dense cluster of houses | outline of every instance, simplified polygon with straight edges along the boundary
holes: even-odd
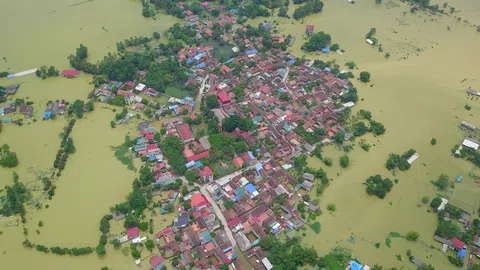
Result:
[[[177,269],[183,266],[193,265],[197,269],[210,269],[214,267],[218,269],[221,265],[232,263],[236,269],[243,269],[242,264],[237,260],[238,254],[233,245],[230,241],[225,230],[216,216],[211,203],[204,195],[197,191],[194,191],[184,196],[182,200],[190,202],[191,209],[184,209],[178,205],[179,214],[172,225],[163,229],[155,235],[155,242],[158,249],[166,259],[175,256],[180,258],[176,267]]]

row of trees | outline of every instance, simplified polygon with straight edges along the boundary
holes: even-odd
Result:
[[[59,75],[59,70],[58,70],[53,66],[48,67],[45,65],[44,65],[37,69],[35,73],[36,73],[37,77],[42,77],[40,78],[45,79],[48,77],[54,77]]]
[[[151,41],[153,39],[149,37],[130,37],[129,39],[125,39],[124,41],[117,42],[117,47],[118,51],[124,51],[126,48],[140,45],[145,44]]]
[[[269,11],[260,5],[253,2],[246,5],[240,8],[238,13],[241,17],[245,16],[245,17],[253,19],[257,17],[268,17],[271,15]]]
[[[302,6],[298,8],[293,12],[292,17],[296,20],[298,20],[312,14],[318,13],[322,11],[324,3],[320,0],[311,0],[309,1],[308,1]]]
[[[71,132],[72,131],[76,121],[75,119],[71,119],[69,123],[64,129],[60,135],[62,138],[61,144],[56,156],[53,166],[56,169],[58,169],[57,176],[60,176],[61,172],[65,167],[68,158],[70,154],[74,153],[76,151],[73,140],[70,136]],[[52,186],[53,190],[48,192],[50,199],[54,194],[54,186]]]
[[[90,247],[74,248],[63,248],[58,246],[52,247],[47,247],[43,245],[31,243],[27,238],[23,242],[23,246],[29,248],[35,248],[37,251],[47,253],[51,252],[51,253],[59,255],[67,255],[78,256],[87,255],[93,253],[94,249]]]

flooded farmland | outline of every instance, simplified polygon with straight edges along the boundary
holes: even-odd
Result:
[[[316,247],[322,254],[339,243],[351,247],[359,260],[370,265],[377,263],[390,267],[414,269],[406,257],[403,263],[394,256],[410,249],[414,255],[440,269],[448,269],[450,265],[432,238],[437,218],[423,206],[417,206],[423,196],[433,197],[437,192],[429,182],[441,173],[465,176],[449,195],[457,203],[476,211],[480,203],[479,188],[468,175],[474,165],[450,156],[450,149],[464,137],[458,126],[459,122],[465,120],[480,127],[480,101],[468,100],[465,91],[469,86],[480,89],[479,56],[480,36],[470,24],[480,24],[480,2],[475,0],[450,0],[449,4],[462,11],[450,16],[436,16],[423,13],[411,14],[405,4],[398,1],[385,1],[379,6],[372,1],[358,1],[353,6],[345,1],[326,0],[323,12],[306,18],[303,24],[280,18],[280,29],[285,33],[296,34],[297,40],[291,51],[300,56],[305,24],[314,24],[316,31],[328,32],[345,52],[342,57],[335,54],[309,57],[336,61],[341,65],[352,60],[360,67],[354,73],[366,70],[372,74],[371,84],[355,83],[363,100],[354,108],[370,110],[375,119],[385,124],[387,131],[384,136],[364,138],[373,146],[368,153],[358,147],[349,153],[352,163],[349,169],[341,169],[338,163],[339,150],[327,146],[323,153],[334,160],[333,168],[328,168],[328,176],[334,180],[319,199],[325,212],[318,220],[322,225],[322,232],[316,236],[310,229],[302,243]],[[0,3],[0,23],[15,26],[2,28],[0,49],[0,71],[18,72],[42,65],[54,65],[59,69],[68,68],[67,58],[81,42],[88,47],[93,60],[115,50],[115,42],[133,36],[148,36],[155,31],[161,33],[177,20],[167,16],[158,16],[157,20],[146,20],[141,15],[141,4],[132,0],[75,1],[46,0]],[[115,114],[97,104],[96,110],[77,123],[72,133],[77,150],[71,157],[57,184],[57,191],[52,201],[37,197],[50,209],[36,210],[28,208],[27,225],[30,241],[38,243],[71,247],[96,246],[99,236],[98,223],[110,206],[121,201],[130,190],[135,173],[116,160],[110,147],[120,145],[128,132],[135,134],[134,127],[110,128],[109,123]],[[83,75],[74,80],[51,78],[44,81],[30,75],[12,80],[0,79],[0,84],[23,83],[15,98],[27,98],[35,103],[34,121],[28,119],[22,127],[6,126],[0,135],[0,144],[6,143],[19,155],[20,165],[15,170],[23,181],[33,188],[36,184],[35,177],[51,168],[60,140],[58,135],[67,123],[63,118],[46,122],[41,121],[41,113],[48,100],[67,99],[84,99],[91,89],[89,76]],[[133,258],[110,250],[105,258],[99,260],[96,255],[78,257],[47,255],[24,248],[21,243],[24,239],[21,226],[15,226],[16,218],[0,220],[0,269],[26,269],[36,267],[54,269],[99,269],[105,265],[114,269],[134,269]],[[399,181],[384,200],[366,195],[362,184],[369,175],[378,174],[391,176],[383,166],[390,152],[402,153],[411,147],[421,155],[409,171],[396,174]],[[391,238],[391,248],[384,245],[390,232],[405,234],[411,230],[420,232],[420,242],[411,243],[399,238]],[[382,53],[366,44],[364,40],[369,28],[377,28],[376,36],[384,49]],[[0,186],[11,183],[12,170],[0,168]],[[309,158],[311,167],[325,167],[318,159]],[[335,202],[337,211],[330,214],[324,207]],[[122,224],[112,224],[112,231],[120,231]],[[36,235],[38,220],[45,224]],[[437,146],[429,145],[432,137],[438,140]],[[464,109],[466,103],[473,107],[469,112]],[[388,60],[383,56],[388,52],[392,55]],[[378,250],[374,246],[376,242],[382,243]],[[453,16],[462,17],[461,23]],[[290,15],[294,7],[291,3]]]

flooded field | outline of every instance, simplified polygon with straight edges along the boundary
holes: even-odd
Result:
[[[360,71],[369,71],[372,76],[370,84],[354,83],[363,99],[353,110],[366,109],[371,111],[374,118],[385,124],[387,131],[385,135],[376,138],[368,136],[364,137],[369,144],[374,145],[368,153],[358,147],[349,154],[352,161],[350,168],[342,170],[337,162],[341,152],[332,146],[325,149],[324,156],[334,159],[334,166],[328,169],[328,176],[334,180],[319,200],[325,213],[318,219],[322,226],[322,232],[317,236],[311,229],[303,241],[309,246],[313,246],[324,253],[337,244],[341,244],[351,247],[359,260],[370,265],[377,263],[389,267],[416,269],[405,256],[405,250],[411,249],[413,255],[439,269],[448,269],[452,266],[438,249],[442,247],[432,239],[436,224],[436,216],[427,212],[427,207],[419,205],[423,196],[435,197],[436,192],[430,181],[436,179],[440,173],[447,173],[452,180],[456,175],[462,175],[465,180],[455,185],[454,191],[447,193],[455,204],[475,213],[480,203],[479,188],[467,174],[475,167],[470,163],[451,157],[450,150],[454,145],[460,143],[464,136],[458,127],[462,119],[480,126],[480,101],[468,100],[465,91],[469,87],[480,89],[480,79],[477,66],[480,56],[475,51],[480,43],[480,33],[476,33],[476,28],[456,21],[453,17],[428,15],[424,13],[411,14],[405,4],[395,1],[385,1],[378,6],[372,1],[358,1],[353,6],[345,1],[325,1],[324,11],[320,14],[306,18],[303,23],[315,25],[315,31],[324,31],[331,34],[333,42],[338,43],[346,52],[341,56],[335,53],[328,55],[308,55],[308,57],[328,61],[334,60],[343,67],[344,62],[353,61],[360,67],[354,72],[357,77]],[[384,200],[368,196],[362,183],[371,175],[382,174],[394,178],[383,166],[390,152],[402,153],[411,148],[417,150],[420,156],[408,172],[396,174],[399,182]],[[480,7],[478,1],[449,1],[450,5],[462,10],[454,15],[468,20],[473,24],[480,24]],[[296,35],[297,40],[292,50],[297,56],[305,54],[299,49],[303,43],[304,25],[281,18],[279,28],[285,33]],[[405,234],[409,231],[420,232],[420,242],[413,244],[400,238],[391,238],[391,249],[385,246],[386,238],[391,231]],[[377,28],[376,37],[385,49],[382,53],[366,44],[365,37],[370,28]],[[313,167],[326,167],[317,158],[309,158],[309,164]],[[324,207],[330,203],[336,203],[337,212],[330,214]],[[432,137],[438,140],[437,146],[429,145]],[[405,262],[397,261],[396,254],[404,256]],[[473,107],[470,111],[464,109],[465,103]],[[392,55],[388,60],[383,56],[388,52]],[[379,250],[373,245],[377,242],[381,244]],[[293,12],[292,4],[289,12]]]
[[[339,150],[327,146],[324,155],[334,159],[334,166],[327,171],[333,181],[320,198],[324,213],[318,220],[322,225],[322,232],[316,236],[309,228],[304,243],[315,247],[322,253],[339,244],[350,246],[361,261],[370,265],[377,263],[390,267],[414,268],[411,263],[398,261],[395,256],[411,249],[414,255],[440,269],[449,269],[445,256],[429,245],[440,248],[432,239],[436,218],[425,206],[417,206],[423,196],[433,197],[436,192],[430,182],[441,173],[464,176],[464,180],[448,195],[459,203],[476,210],[480,201],[479,187],[467,176],[473,165],[450,156],[450,149],[464,137],[457,126],[462,119],[480,127],[480,102],[468,100],[464,91],[470,86],[480,90],[480,80],[478,71],[480,36],[473,27],[456,21],[454,17],[427,15],[423,13],[411,14],[405,4],[398,1],[385,1],[378,6],[372,1],[358,1],[353,6],[345,1],[327,0],[322,13],[306,18],[303,24],[280,18],[280,30],[298,36],[292,51],[297,55],[303,55],[300,49],[306,24],[315,24],[315,31],[327,31],[345,52],[343,56],[335,54],[309,57],[336,61],[340,65],[353,60],[359,67],[355,75],[364,70],[372,72],[371,84],[355,83],[363,99],[354,110],[369,109],[375,119],[385,124],[387,131],[382,137],[364,137],[373,146],[368,153],[358,147],[350,154],[352,165],[344,171],[338,164]],[[42,65],[54,65],[59,69],[68,68],[67,58],[81,42],[88,47],[93,61],[115,50],[115,42],[133,36],[148,36],[155,31],[161,33],[178,20],[160,15],[156,21],[143,19],[138,1],[128,0],[117,1],[109,0],[87,2],[47,0],[27,2],[6,2],[0,4],[0,23],[14,27],[4,27],[1,33],[0,54],[0,71],[18,72]],[[75,125],[72,134],[77,150],[70,158],[57,184],[58,188],[52,201],[45,201],[49,209],[38,210],[28,209],[27,224],[30,241],[48,245],[58,245],[70,247],[96,246],[100,233],[98,228],[99,220],[113,204],[120,202],[130,190],[134,173],[116,160],[110,147],[120,145],[127,133],[136,134],[134,126],[111,129],[109,123],[115,114],[97,104],[96,109]],[[51,167],[60,143],[58,135],[67,122],[63,118],[45,122],[40,119],[47,100],[68,99],[84,99],[91,89],[89,76],[83,75],[76,79],[52,78],[43,81],[29,75],[12,80],[0,79],[0,84],[23,83],[15,97],[34,101],[34,116],[21,127],[6,125],[0,135],[0,144],[7,142],[20,158],[20,165],[16,168],[21,180],[34,187],[35,173],[47,171]],[[27,269],[36,267],[54,269],[99,269],[105,265],[114,269],[134,269],[133,258],[110,250],[103,260],[94,255],[76,257],[48,255],[25,249],[21,244],[24,238],[21,227],[7,225],[17,223],[12,219],[0,221],[0,269]],[[391,176],[384,167],[388,153],[403,152],[411,148],[416,149],[421,156],[408,172],[397,174],[398,182],[384,200],[366,195],[362,184],[368,176],[378,173]],[[474,24],[480,24],[480,2],[473,0],[452,0],[448,3],[461,11],[454,14]],[[404,234],[411,230],[420,232],[420,242],[413,244],[400,238],[391,238],[391,248],[384,246],[389,232]],[[380,52],[364,43],[366,32],[375,27],[384,52]],[[11,183],[12,170],[0,169],[0,186]],[[337,211],[331,214],[325,210],[325,204],[335,203]],[[309,163],[312,167],[324,166],[318,159],[310,158]],[[112,223],[112,233],[120,231],[123,225]],[[45,224],[36,235],[38,220]],[[437,138],[437,145],[430,146],[431,137]],[[466,103],[473,107],[469,112],[464,109]],[[387,51],[392,55],[387,61],[384,56]],[[376,242],[382,243],[379,249],[374,248]],[[158,229],[165,222],[159,219]]]

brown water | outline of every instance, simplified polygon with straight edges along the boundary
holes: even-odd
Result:
[[[473,165],[449,156],[450,148],[464,137],[457,127],[461,119],[480,126],[480,119],[473,117],[480,111],[479,103],[470,102],[472,111],[462,109],[466,102],[465,89],[469,86],[480,89],[478,74],[480,35],[472,28],[456,22],[454,18],[433,16],[423,14],[411,15],[401,2],[385,2],[380,6],[373,5],[373,1],[358,1],[355,5],[330,0],[325,2],[325,12],[305,19],[305,23],[315,24],[316,31],[324,30],[347,51],[343,56],[333,55],[319,57],[325,60],[337,59],[340,64],[353,60],[360,68],[371,72],[373,88],[357,83],[363,101],[354,109],[365,108],[371,111],[375,118],[386,125],[387,133],[379,138],[365,137],[370,144],[377,144],[367,153],[359,148],[350,153],[352,164],[348,170],[339,169],[338,162],[327,172],[334,180],[321,199],[321,204],[336,203],[337,211],[332,214],[324,213],[319,219],[323,230],[318,236],[310,232],[303,242],[324,252],[339,243],[351,246],[361,261],[370,264],[378,263],[388,266],[402,266],[413,270],[413,265],[396,261],[395,254],[404,254],[409,247],[414,255],[440,269],[451,269],[441,253],[426,247],[433,243],[431,236],[435,227],[435,216],[416,206],[424,195],[434,197],[435,191],[429,182],[443,172],[453,177],[459,173],[465,177],[450,196],[478,208],[478,187],[466,176]],[[0,69],[16,72],[51,63],[60,69],[68,68],[67,56],[81,43],[88,45],[93,61],[115,49],[115,42],[136,35],[149,35],[156,30],[160,33],[177,20],[162,15],[155,21],[142,18],[138,1],[97,0],[70,7],[77,1],[47,1],[10,2],[0,3],[0,23],[5,26],[0,34],[0,57],[7,57],[8,63],[0,59]],[[130,190],[134,173],[115,159],[110,147],[121,144],[126,133],[136,134],[132,127],[109,128],[113,113],[97,106],[95,112],[86,115],[87,120],[77,121],[72,134],[78,151],[70,157],[59,183],[56,194],[48,210],[29,210],[28,219],[29,239],[45,245],[96,246],[99,237],[98,222],[113,204],[120,202]],[[23,181],[35,186],[30,168],[43,171],[51,167],[60,142],[58,134],[66,124],[65,120],[41,122],[41,113],[48,100],[85,98],[91,89],[89,76],[82,75],[74,80],[59,78],[40,81],[33,74],[13,80],[0,80],[0,84],[23,82],[16,97],[27,97],[35,102],[35,123],[30,120],[22,127],[6,125],[0,136],[0,143],[7,142],[18,155],[21,163],[16,169]],[[119,269],[134,269],[133,259],[118,252],[108,252],[107,258],[99,259],[95,255],[74,258],[42,254],[22,247],[23,236],[21,227],[5,227],[8,221],[0,221],[0,269],[48,268],[53,269],[99,269],[103,266]],[[412,148],[416,149],[421,156],[408,172],[397,175],[400,181],[384,200],[366,196],[362,182],[370,175],[380,173],[388,175],[383,165],[389,152],[402,152]],[[480,25],[480,2],[473,0],[451,0],[449,4],[463,11],[456,15]],[[305,25],[281,19],[283,31],[298,35],[293,51],[299,56]],[[392,239],[392,248],[385,247],[385,239],[390,231],[405,233],[411,230],[419,231],[421,242],[413,244],[397,238]],[[377,27],[377,39],[383,44],[384,52],[380,53],[365,44],[364,37],[371,27]],[[11,183],[11,170],[0,169],[0,185]],[[339,151],[327,147],[325,155],[338,160]],[[39,236],[34,232],[40,219],[45,224]],[[122,230],[120,223],[112,225],[112,234]],[[438,139],[437,146],[430,146],[432,136]],[[383,59],[386,52],[393,54],[390,60]],[[318,160],[310,159],[311,166],[319,165]],[[354,233],[355,244],[346,241]],[[372,245],[381,242],[380,250]],[[407,60],[398,60],[409,53]]]
[[[476,33],[476,28],[458,22],[452,17],[427,15],[422,12],[412,16],[403,3],[388,1],[377,7],[373,1],[358,1],[353,6],[345,1],[325,1],[324,11],[319,15],[306,18],[304,23],[315,25],[315,31],[324,31],[331,34],[333,42],[337,42],[346,51],[343,57],[334,53],[329,56],[308,56],[326,61],[336,59],[341,66],[348,61],[355,61],[359,67],[355,74],[365,70],[373,74],[370,84],[355,83],[363,100],[353,110],[369,109],[374,117],[386,125],[387,133],[377,138],[366,136],[367,143],[376,144],[368,153],[358,148],[350,153],[352,164],[349,169],[341,169],[338,163],[339,151],[332,146],[325,149],[325,156],[332,157],[335,163],[327,172],[334,181],[319,200],[325,212],[319,219],[323,231],[317,236],[311,231],[303,241],[324,253],[337,244],[349,245],[362,262],[372,265],[376,263],[390,267],[405,267],[409,269],[416,269],[407,259],[403,262],[398,261],[394,255],[399,254],[405,256],[406,249],[411,249],[414,256],[433,265],[437,269],[452,269],[442,252],[428,247],[442,248],[432,238],[436,223],[436,216],[428,213],[425,206],[417,207],[423,196],[433,197],[436,192],[430,181],[445,172],[452,178],[462,174],[464,178],[449,195],[455,203],[469,210],[476,210],[479,205],[479,187],[467,175],[474,165],[452,157],[449,149],[461,142],[463,135],[457,126],[463,119],[479,126],[480,101],[468,101],[465,92],[467,87],[480,88],[478,68],[479,54],[475,52],[480,44],[480,33]],[[383,166],[390,152],[402,153],[411,148],[416,149],[421,156],[407,173],[398,173],[399,184],[382,200],[366,195],[362,184],[369,175],[379,174],[392,176]],[[480,4],[477,0],[465,1],[447,1],[453,6],[464,11],[456,14],[474,24],[480,24]],[[284,19],[280,19],[280,29],[298,37],[292,51],[297,55],[302,55],[300,48],[303,42],[304,24],[292,24]],[[390,231],[405,234],[411,230],[420,232],[419,243],[411,243],[399,238],[392,238],[391,248],[385,247],[385,240]],[[376,37],[383,46],[384,52],[379,52],[365,43],[365,34],[373,27],[377,28]],[[336,203],[337,211],[331,215],[325,209],[325,204]],[[317,167],[324,166],[317,158],[309,158],[309,165]],[[436,146],[430,146],[430,140],[434,136],[438,142]],[[463,107],[467,103],[473,107],[471,111],[466,111]],[[387,51],[393,56],[387,60],[383,57]],[[376,242],[382,243],[378,250],[373,246]],[[352,235],[355,241],[347,241]]]

